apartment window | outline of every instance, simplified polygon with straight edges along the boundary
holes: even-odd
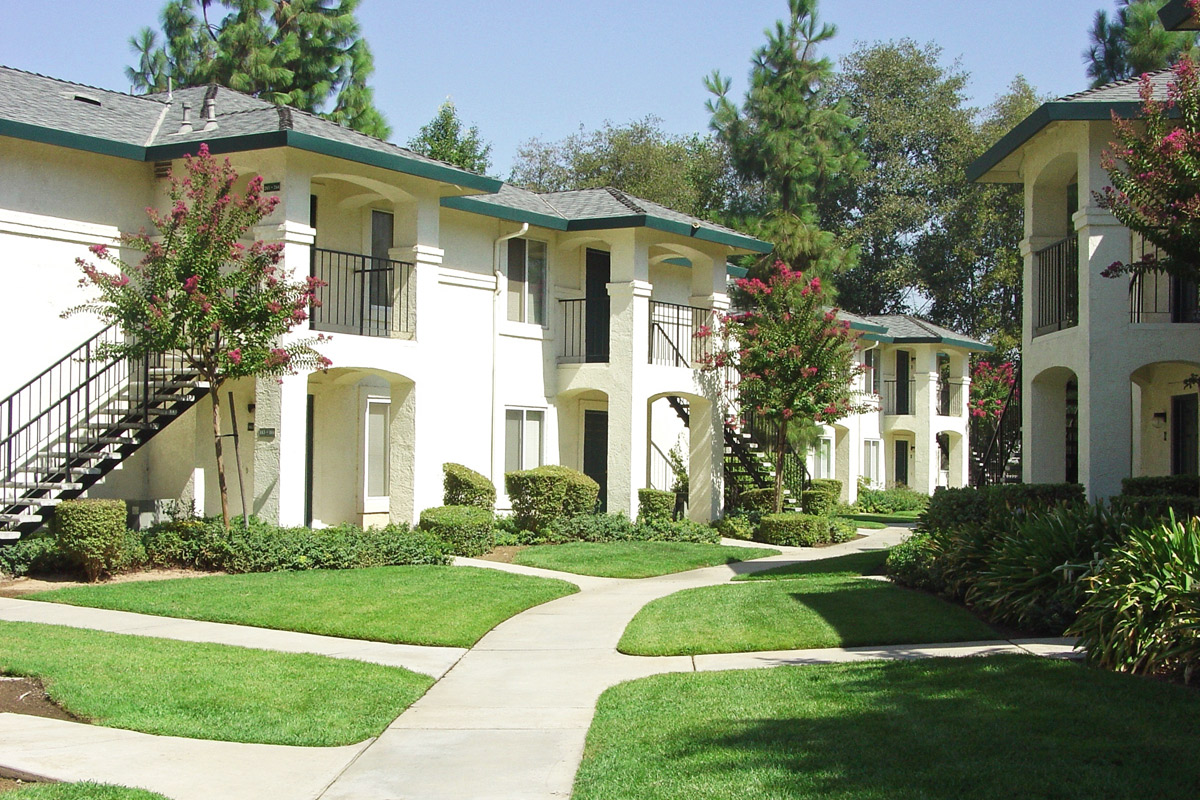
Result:
[[[365,494],[367,498],[385,498],[390,496],[390,432],[389,428],[390,400],[385,398],[368,397],[366,407],[365,434]]]
[[[880,487],[884,484],[882,454],[882,442],[878,440],[864,440],[863,464],[862,475],[870,486],[874,488]]]
[[[547,247],[545,242],[517,238],[508,241],[508,319],[511,321],[545,325],[545,306],[547,262]]]
[[[864,390],[877,395],[881,394],[881,383],[880,354],[878,348],[872,348],[863,352],[863,363],[865,368],[864,375]]]
[[[817,479],[833,478],[832,449],[832,440],[828,438],[821,438],[810,451],[812,467],[812,478]]]
[[[545,412],[541,410],[523,409],[507,409],[505,425],[506,436],[505,447],[505,472],[529,469],[542,465],[544,418]]]

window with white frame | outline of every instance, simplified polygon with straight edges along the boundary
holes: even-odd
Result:
[[[508,242],[508,255],[507,318],[511,321],[545,325],[546,317],[547,246],[545,242],[516,238]]]
[[[810,451],[810,462],[812,466],[812,478],[817,479],[833,478],[832,448],[832,440],[828,438],[820,438]]]
[[[882,378],[880,366],[880,354],[877,347],[863,351],[864,377],[864,391],[878,395],[881,394],[881,382]]]
[[[365,408],[363,447],[364,473],[363,491],[365,500],[364,509],[368,513],[382,510],[386,511],[389,504],[390,492],[390,397],[367,396]]]
[[[882,442],[878,440],[872,440],[864,440],[864,444],[862,476],[872,488],[882,488],[884,481],[882,455]]]
[[[542,465],[543,451],[543,433],[545,412],[542,410],[506,408],[505,431],[505,472],[535,468]]]

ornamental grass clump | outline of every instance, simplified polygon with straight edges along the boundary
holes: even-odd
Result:
[[[1173,518],[1156,528],[1140,528],[1130,531],[1127,541],[1107,558],[1099,571],[1088,579],[1088,595],[1067,635],[1079,636],[1079,645],[1092,663],[1117,671],[1178,677],[1190,683],[1200,665],[1200,518],[1180,521]]]

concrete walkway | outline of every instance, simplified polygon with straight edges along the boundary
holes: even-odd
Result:
[[[64,780],[87,777],[149,788],[179,800],[270,796],[275,800],[436,800],[442,798],[525,800],[569,797],[598,695],[616,683],[659,673],[771,667],[780,665],[1021,652],[1065,657],[1072,649],[1065,640],[924,645],[657,658],[623,656],[614,649],[628,622],[647,602],[683,589],[724,583],[737,574],[760,571],[788,562],[814,560],[892,545],[908,532],[893,527],[854,542],[823,549],[784,548],[781,556],[641,580],[592,578],[492,562],[461,559],[462,564],[563,578],[581,586],[582,592],[535,607],[502,623],[453,663],[438,683],[374,740],[349,748],[283,748],[174,739],[0,713],[0,766]],[[150,617],[158,629],[135,627],[120,632],[179,638],[201,637],[199,623]],[[172,767],[182,757],[203,775],[199,782],[187,784]],[[71,625],[115,624],[109,619],[75,617]],[[10,618],[18,609],[0,602],[0,618]],[[357,658],[331,646],[323,654]],[[50,604],[15,601],[24,607]],[[292,646],[277,638],[277,650]],[[248,645],[247,639],[225,643]]]

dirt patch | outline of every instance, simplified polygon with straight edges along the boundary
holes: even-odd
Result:
[[[27,594],[54,589],[94,585],[82,580],[75,574],[70,573],[32,577],[10,578],[0,576],[0,597],[16,598]],[[181,578],[200,577],[222,573],[207,572],[179,569],[158,569],[121,574],[98,582],[98,584],[105,584],[162,580]]]
[[[497,546],[489,553],[479,556],[480,559],[485,560],[503,563],[512,563],[516,554],[517,553],[527,548],[529,546]]]
[[[47,695],[41,682],[36,678],[0,676],[0,713],[15,713],[76,722],[87,722],[87,720],[70,713],[52,701]]]
[[[17,779],[5,777],[0,774],[0,794],[14,791],[27,785],[29,785],[29,782],[23,781]]]

